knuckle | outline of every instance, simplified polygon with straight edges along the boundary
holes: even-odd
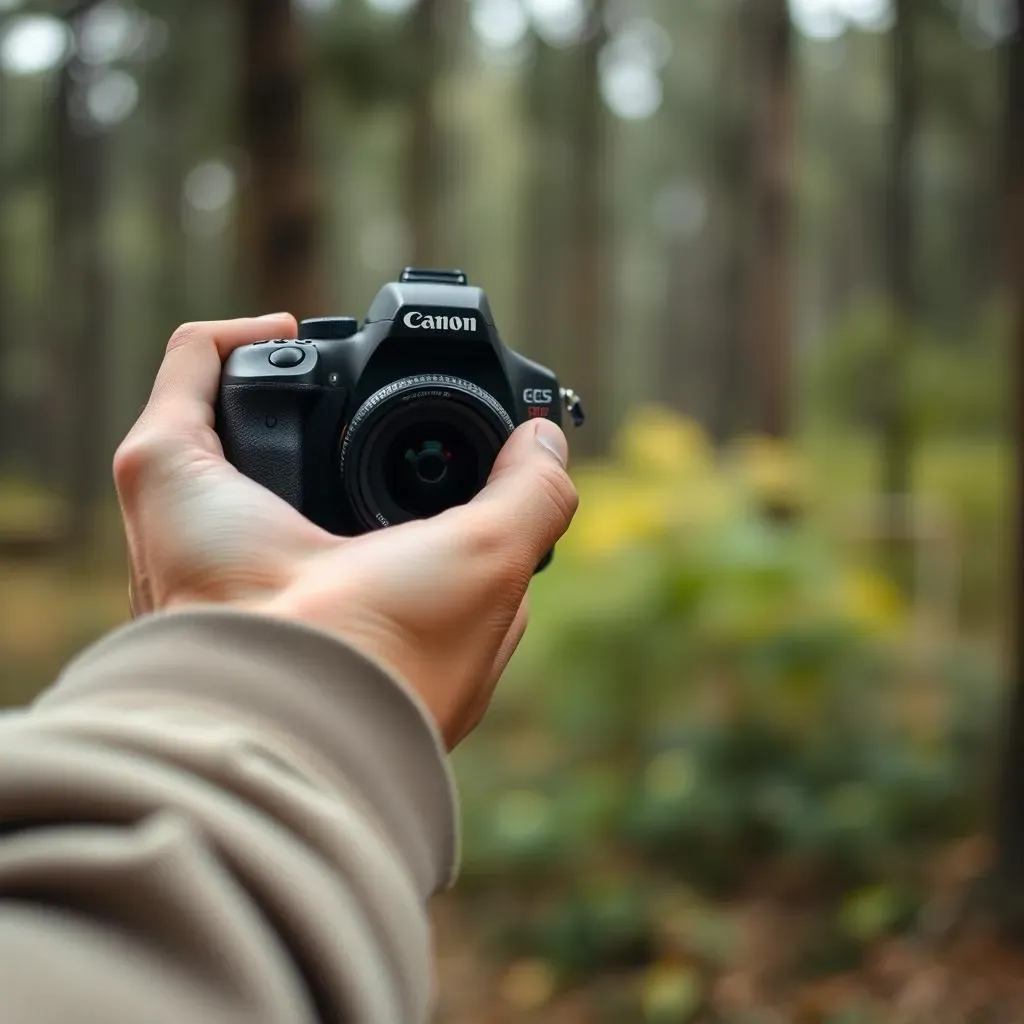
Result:
[[[120,444],[114,454],[112,467],[114,480],[118,493],[124,497],[129,497],[137,493],[141,480],[146,472],[158,458],[160,443],[150,432],[133,432]]]
[[[113,459],[112,468],[114,481],[117,491],[123,495],[131,494],[136,488],[137,482],[142,472],[144,457],[138,444],[128,439],[119,446],[115,452]]]
[[[194,342],[205,334],[203,325],[195,322],[190,322],[181,325],[175,330],[170,339],[167,346],[167,352],[171,352]]]
[[[559,522],[567,526],[574,516],[579,504],[578,492],[567,472],[552,460],[546,458],[538,475],[537,482],[549,504],[557,513]]]

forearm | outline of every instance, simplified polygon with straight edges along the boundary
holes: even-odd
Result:
[[[144,619],[86,652],[32,708],[0,720],[0,911],[0,985],[18,1021],[60,1019],[72,1005],[77,1020],[124,1020],[421,1021],[429,1017],[432,963],[425,900],[451,878],[457,849],[452,784],[436,733],[412,697],[382,670],[322,633],[257,617],[210,609]]]

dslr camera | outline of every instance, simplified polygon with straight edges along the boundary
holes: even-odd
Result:
[[[340,535],[354,535],[434,515],[467,502],[484,487],[499,451],[517,424],[541,416],[562,425],[564,412],[578,427],[585,419],[579,399],[548,369],[512,351],[501,341],[484,291],[469,285],[465,272],[409,268],[378,292],[362,325],[352,317],[328,317],[302,321],[298,338],[256,342],[232,351],[223,368],[217,411],[217,428],[227,459],[239,470],[287,501],[324,529]]]

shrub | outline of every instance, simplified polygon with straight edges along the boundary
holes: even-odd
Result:
[[[921,858],[938,844],[976,828],[996,691],[993,669],[953,648],[913,657],[903,641],[907,610],[887,580],[845,559],[806,513],[806,475],[784,446],[750,441],[718,458],[694,426],[649,409],[627,424],[612,460],[579,473],[580,515],[533,595],[534,623],[486,727],[457,757],[464,797],[464,888],[487,906],[494,939],[509,956],[543,957],[568,977],[658,958],[657,936],[665,893],[682,885],[704,897],[738,892],[786,874],[829,904],[834,933],[854,948],[912,920]],[[720,934],[714,956],[706,933],[704,944],[688,938],[691,957],[729,959],[730,942]]]

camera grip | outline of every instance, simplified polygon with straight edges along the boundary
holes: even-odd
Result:
[[[226,459],[241,472],[301,511],[303,500],[302,445],[304,411],[308,396],[300,391],[274,386],[246,385],[225,385],[221,391],[217,411],[216,430],[222,442]]]

